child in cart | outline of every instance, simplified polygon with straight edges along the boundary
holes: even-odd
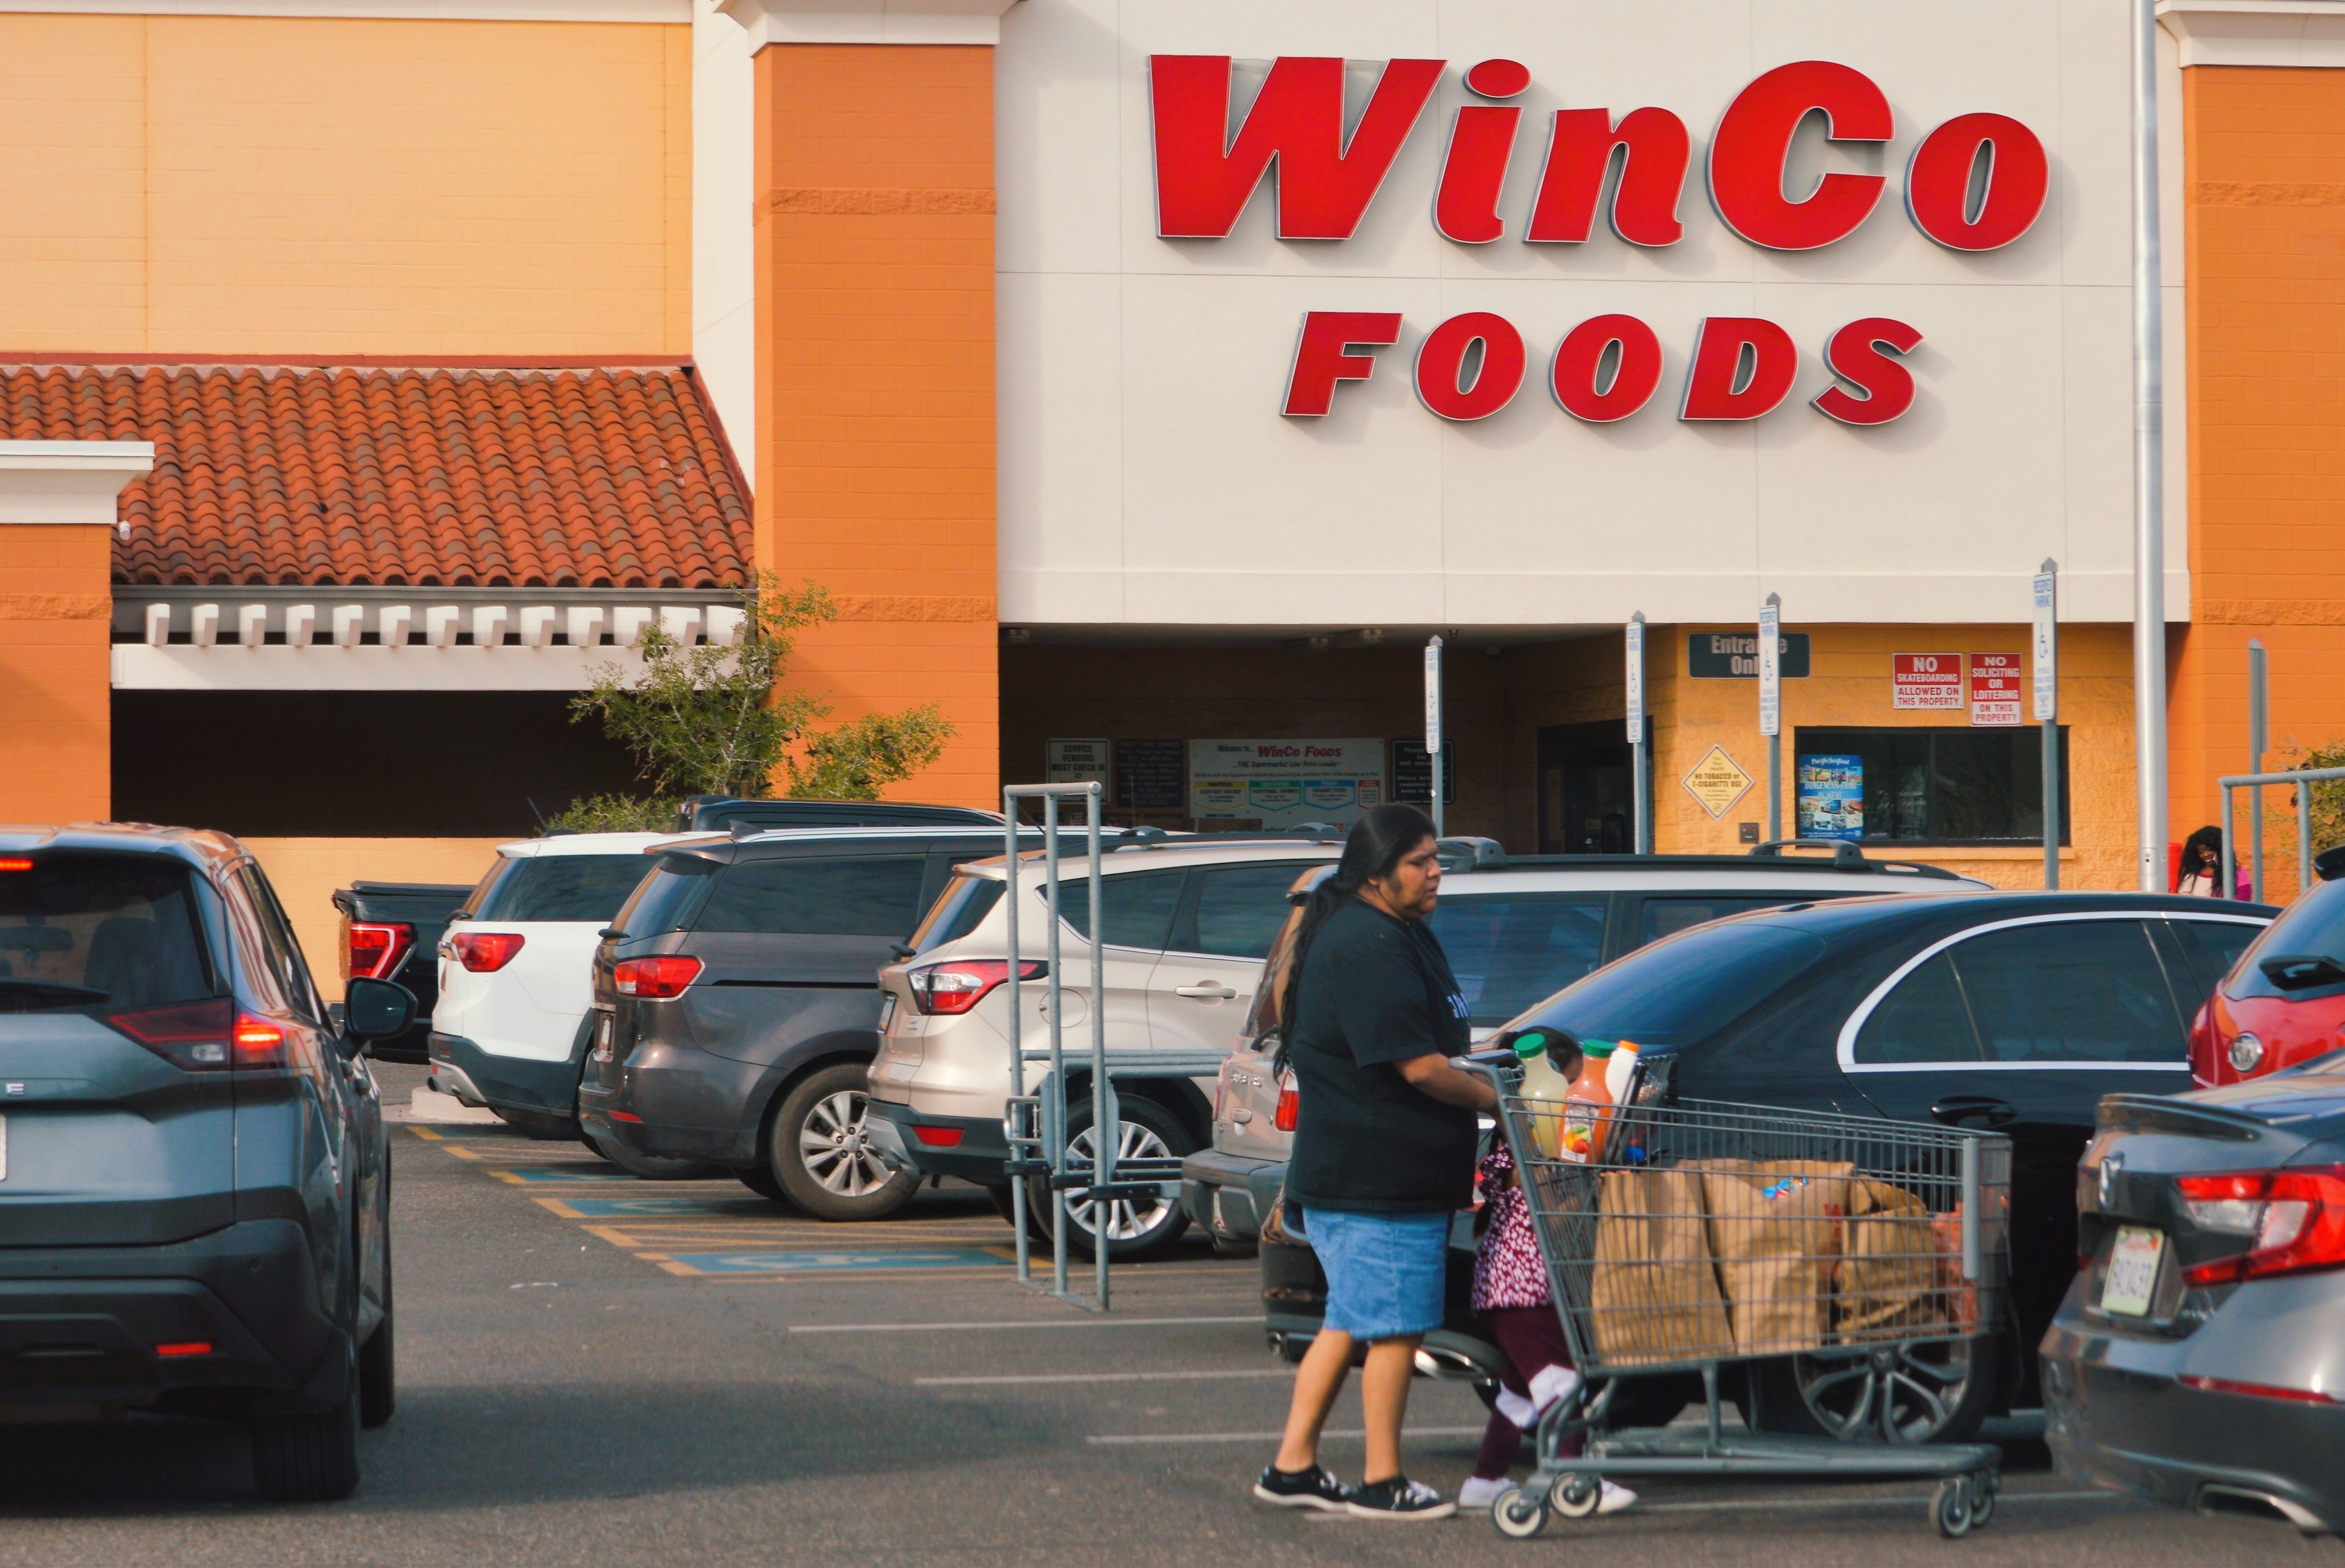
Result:
[[[1525,1436],[1550,1407],[1579,1397],[1582,1380],[1575,1369],[1537,1242],[1512,1150],[1498,1138],[1477,1170],[1488,1222],[1478,1249],[1470,1302],[1488,1326],[1501,1356],[1500,1389],[1479,1449],[1472,1475],[1459,1489],[1457,1504],[1463,1509],[1486,1509],[1512,1484],[1508,1474]],[[1637,1493],[1607,1480],[1602,1484],[1599,1513],[1614,1513],[1635,1503]],[[1568,1458],[1581,1452],[1581,1439],[1568,1439],[1563,1451]]]

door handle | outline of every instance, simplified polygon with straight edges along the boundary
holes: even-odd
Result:
[[[1942,1124],[1957,1126],[1974,1122],[1981,1123],[1989,1127],[2000,1127],[2016,1120],[2016,1109],[2005,1100],[1986,1096],[1959,1095],[1943,1099],[1930,1107],[1930,1116]]]
[[[1184,997],[1218,1000],[1232,1000],[1239,993],[1233,989],[1211,981],[1175,987],[1175,994]]]

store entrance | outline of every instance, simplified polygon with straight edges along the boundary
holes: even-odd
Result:
[[[1633,759],[1619,720],[1544,728],[1538,731],[1538,852],[1545,854],[1613,854],[1632,852]]]

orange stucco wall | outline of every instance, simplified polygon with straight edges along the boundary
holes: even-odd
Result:
[[[102,524],[0,524],[0,712],[7,715],[5,749],[0,749],[0,822],[43,823],[107,818],[110,799],[109,673],[109,528]]]
[[[756,56],[757,560],[789,580],[816,579],[839,600],[841,620],[802,637],[790,680],[827,697],[839,718],[938,702],[959,732],[940,764],[891,792],[900,798],[998,806],[992,49],[978,46],[771,45]]]
[[[10,355],[477,356],[682,354],[690,351],[691,30],[681,25],[0,14],[0,349]]]
[[[2195,66],[2184,72],[2192,623],[2172,645],[2171,819],[2175,838],[2218,817],[2217,778],[2249,767],[2246,687],[2249,640],[2259,639],[2269,652],[2272,767],[2285,748],[2345,740],[2345,70]],[[2292,852],[2283,856],[2273,887],[2293,891]]]

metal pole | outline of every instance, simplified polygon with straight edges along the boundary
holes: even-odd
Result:
[[[2167,822],[2162,441],[2162,291],[2158,191],[2157,0],[2134,0],[2132,22],[2134,394],[2135,537],[2134,678],[2137,763],[2138,888],[2145,892],[2163,890]]]
[[[1430,639],[1425,650],[1425,744],[1430,773],[1430,812],[1437,838],[1444,832],[1444,793],[1442,684],[1443,639],[1437,635]]]
[[[1010,968],[1010,1095],[1012,1102],[1025,1095],[1025,1068],[1022,1046],[1022,951],[1020,944],[1018,881],[1019,861],[1019,800],[1010,789],[1004,789],[1007,945]],[[1020,1283],[1031,1283],[1025,1177],[1016,1175],[1010,1181],[1011,1217],[1018,1273]]]
[[[1091,1005],[1094,1146],[1093,1187],[1105,1187],[1115,1182],[1115,1160],[1121,1135],[1119,1109],[1108,1072],[1104,1027],[1107,994],[1104,987],[1101,853],[1102,790],[1096,779],[1087,789],[1088,904],[1091,958]],[[1097,1195],[1091,1204],[1094,1247],[1095,1293],[1100,1311],[1109,1309],[1110,1227],[1115,1205]]]
[[[2056,562],[2046,557],[2033,583],[2034,614],[2034,716],[2042,728],[2042,816],[2044,844],[2044,887],[2049,891],[2059,887],[2058,850],[2061,833],[2058,780],[2058,738],[2056,717]]]
[[[1642,611],[1631,615],[1625,627],[1624,677],[1627,738],[1632,749],[1632,853],[1651,854],[1652,827],[1648,808],[1648,760],[1645,738],[1644,636],[1646,623]]]
[[[1762,604],[1759,623],[1760,729],[1767,740],[1768,788],[1768,841],[1783,840],[1781,739],[1781,667],[1780,596],[1771,592]]]
[[[2299,898],[2309,891],[2312,879],[2310,838],[2310,783],[2299,780],[2295,789],[2297,806],[2299,855]]]
[[[2225,782],[2221,787],[2222,815],[2218,837],[2220,844],[2218,882],[2215,896],[2228,900],[2234,896],[2235,864],[2232,836],[2234,815],[2232,786]],[[2191,869],[2184,867],[2186,873]]]
[[[2266,651],[2259,639],[2250,639],[2249,649],[2250,774],[2264,772],[2264,757],[2268,743],[2268,662]],[[2249,787],[2250,821],[2250,896],[2253,902],[2265,902],[2263,823],[2260,784]]]
[[[1051,1095],[1044,1108],[1049,1131],[1045,1145],[1051,1150],[1054,1292],[1063,1297],[1069,1290],[1068,1194],[1060,1178],[1064,1176],[1067,1155],[1062,989],[1061,952],[1060,820],[1059,797],[1045,795],[1045,834],[1046,898],[1050,919],[1047,940]],[[1091,933],[1095,950],[1099,932],[1095,924]],[[1095,993],[1091,1004],[1096,1013],[1101,1000]]]

